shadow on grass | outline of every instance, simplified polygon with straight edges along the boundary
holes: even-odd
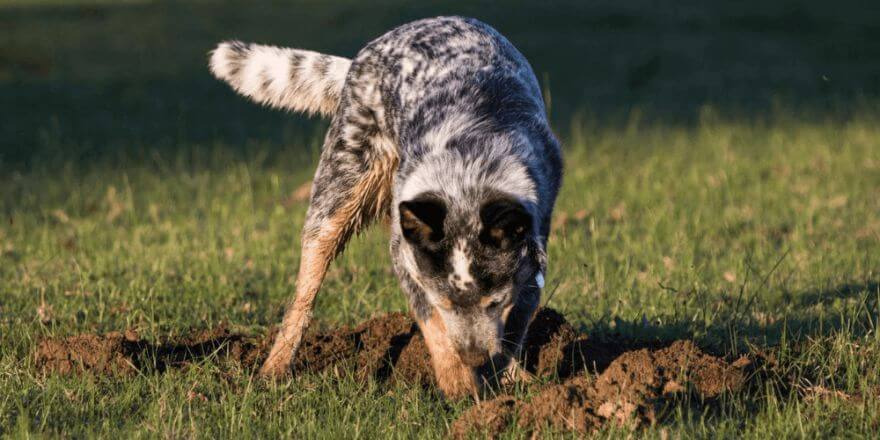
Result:
[[[580,330],[601,339],[668,340],[697,337],[715,352],[730,352],[736,345],[734,339],[764,346],[776,345],[782,340],[792,341],[805,338],[827,336],[845,330],[856,338],[874,330],[880,313],[880,282],[870,280],[863,282],[847,283],[825,289],[812,289],[797,293],[787,292],[781,298],[782,309],[767,314],[755,312],[754,300],[727,295],[703,295],[720,298],[712,303],[701,303],[698,307],[715,307],[717,315],[707,327],[691,320],[681,320],[673,319],[659,325],[644,317],[640,320],[630,321],[607,317],[598,319]],[[692,292],[675,292],[676,296]]]

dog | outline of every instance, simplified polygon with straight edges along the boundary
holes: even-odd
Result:
[[[562,179],[561,145],[550,129],[539,84],[526,58],[504,37],[490,26],[470,17],[437,17],[404,24],[371,41],[352,60],[304,50],[228,41],[220,43],[210,54],[210,71],[237,92],[266,106],[332,117],[313,182],[302,238],[302,252],[293,301],[287,308],[269,356],[259,373],[274,377],[289,374],[291,362],[311,318],[314,302],[331,261],[343,250],[348,239],[378,218],[389,217],[392,266],[429,350],[439,389],[448,397],[477,394],[500,378],[523,373],[517,362],[529,324],[538,307],[547,266],[546,248],[551,215]]]

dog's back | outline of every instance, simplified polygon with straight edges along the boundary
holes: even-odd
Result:
[[[473,19],[457,17],[440,17],[416,21],[393,30],[369,43],[355,58],[350,74],[353,81],[376,84],[385,98],[383,105],[390,128],[396,130],[402,147],[409,147],[420,143],[420,138],[433,131],[436,135],[457,127],[463,129],[478,122],[505,123],[520,123],[527,117],[544,117],[544,109],[539,87],[528,62],[506,39],[489,26]],[[504,116],[516,119],[503,121]]]
[[[376,115],[384,129],[394,136],[401,158],[397,182],[397,197],[402,200],[431,186],[447,192],[491,184],[519,194],[527,200],[552,202],[559,185],[561,161],[558,143],[549,130],[539,86],[529,63],[509,41],[489,26],[474,19],[458,17],[440,17],[416,21],[391,31],[368,44],[356,57],[349,73],[349,84],[361,88],[378,87],[381,98],[381,114]],[[536,206],[536,213],[549,215],[550,206]],[[465,194],[455,194],[461,201]],[[482,183],[472,179],[485,179]]]

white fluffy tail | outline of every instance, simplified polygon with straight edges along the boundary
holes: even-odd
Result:
[[[214,76],[230,84],[237,92],[258,102],[275,108],[286,109],[312,114],[317,113],[330,117],[338,106],[346,75],[352,61],[345,58],[321,54],[313,51],[245,43],[238,41],[221,42],[211,53],[209,65]]]

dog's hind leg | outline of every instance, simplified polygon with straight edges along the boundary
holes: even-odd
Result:
[[[308,212],[302,236],[302,250],[294,300],[288,307],[270,353],[259,373],[266,376],[279,376],[287,373],[311,318],[314,301],[332,259],[342,251],[348,239],[377,217],[388,212],[391,199],[391,186],[398,162],[397,147],[373,125],[364,125],[363,120],[353,121],[338,116],[331,125],[313,183]]]

